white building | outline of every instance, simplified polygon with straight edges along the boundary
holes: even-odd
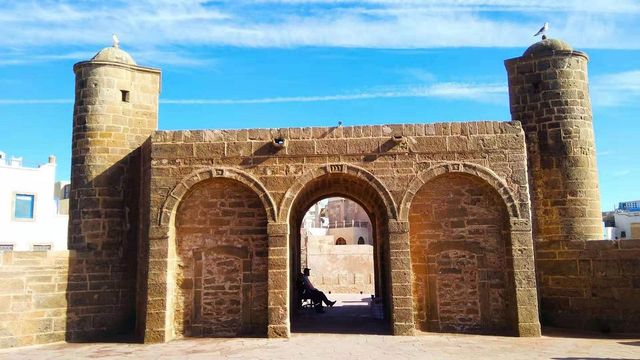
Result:
[[[0,250],[28,251],[67,250],[68,202],[68,182],[55,182],[56,161],[54,156],[50,156],[47,163],[34,168],[30,167],[24,167],[22,159],[13,157],[9,161],[4,153],[0,151]]]
[[[615,223],[615,239],[640,239],[640,211],[619,211],[614,213]]]
[[[617,208],[613,211],[603,213],[603,219],[605,227],[605,239],[617,239],[621,240],[628,239],[640,239],[640,200],[636,200],[634,201],[620,202]]]

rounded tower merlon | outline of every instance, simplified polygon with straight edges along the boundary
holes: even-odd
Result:
[[[128,211],[131,207],[130,202],[139,184],[133,184],[136,170],[132,164],[136,151],[157,127],[158,102],[161,75],[159,70],[138,66],[130,55],[116,46],[103,49],[90,60],[77,63],[73,67],[76,78],[75,99],[73,121],[71,190],[70,198],[69,249],[117,249],[126,239],[129,226]]]
[[[588,85],[587,66],[588,58],[585,53],[573,50],[565,41],[547,38],[529,47],[521,57],[506,60],[505,64],[508,74],[511,118],[522,123],[526,137],[534,230],[534,239],[541,241],[548,240],[588,240],[601,239],[603,235],[592,114]]]

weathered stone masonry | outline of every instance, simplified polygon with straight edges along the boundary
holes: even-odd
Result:
[[[293,274],[298,273],[296,257],[298,247],[297,228],[307,207],[322,197],[338,195],[349,197],[360,203],[371,215],[376,233],[377,280],[380,284],[379,293],[388,302],[388,315],[395,334],[411,334],[415,326],[413,307],[426,301],[412,291],[411,244],[408,231],[423,220],[408,218],[413,197],[433,181],[448,182],[459,177],[472,180],[461,191],[460,199],[469,198],[471,209],[468,217],[482,219],[476,212],[487,206],[499,217],[496,224],[483,224],[498,230],[485,229],[479,224],[474,237],[496,254],[488,255],[477,247],[472,250],[487,258],[472,268],[481,280],[483,308],[476,309],[485,318],[493,317],[500,324],[457,329],[463,331],[489,332],[499,330],[526,335],[538,334],[537,312],[529,215],[524,135],[518,123],[479,122],[460,124],[428,124],[298,129],[156,132],[151,138],[151,149],[150,248],[163,248],[170,253],[181,233],[174,219],[181,217],[181,206],[199,184],[234,180],[253,190],[261,200],[269,219],[268,334],[274,337],[288,333],[291,304],[295,300],[290,294]],[[162,251],[159,258],[150,258],[150,263],[161,263],[157,273],[149,272],[149,278],[166,276],[177,279],[148,294],[150,301],[169,304],[180,290],[174,285],[185,281],[185,272]],[[183,326],[173,305],[147,314],[147,319],[157,319],[156,323],[147,322],[147,338],[177,336]],[[473,240],[446,233],[441,240],[456,244],[459,249],[474,248]],[[518,306],[516,293],[534,298],[528,306]],[[504,271],[507,266],[506,257],[514,264],[530,264],[524,269]],[[467,309],[447,308],[448,313],[440,316],[460,317]],[[287,139],[286,147],[279,149],[272,144],[274,137]],[[499,235],[496,245],[489,242],[491,230]],[[510,236],[512,228],[523,232],[514,234],[517,244],[512,245]],[[436,248],[427,256],[438,256],[440,249]],[[493,200],[485,200],[481,197],[488,192]],[[465,294],[471,297],[479,301],[478,294]],[[455,330],[444,326],[433,330]],[[243,228],[236,219],[232,225]],[[178,303],[190,303],[179,297]],[[443,296],[451,291],[442,289]],[[499,289],[485,291],[490,286]],[[401,141],[393,140],[394,133]]]
[[[412,335],[416,330],[507,334],[538,336],[542,324],[607,331],[640,331],[640,248],[636,241],[588,241],[600,238],[597,172],[586,70],[587,56],[556,40],[545,40],[530,47],[521,58],[506,60],[513,122],[480,122],[312,128],[178,131],[157,131],[160,71],[136,65],[129,55],[117,48],[104,49],[90,61],[77,63],[73,135],[69,252],[55,253],[3,253],[0,269],[0,348],[64,340],[101,340],[115,335],[155,343],[183,336],[243,336],[247,334],[288,337],[296,306],[295,276],[300,270],[299,225],[308,206],[327,196],[344,196],[360,204],[372,221],[376,294],[384,299],[385,316],[394,335]]]

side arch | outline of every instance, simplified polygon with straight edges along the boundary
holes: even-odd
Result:
[[[306,186],[309,183],[315,179],[328,174],[345,174],[353,176],[368,183],[379,195],[385,205],[385,209],[388,219],[398,219],[397,206],[391,194],[384,184],[372,174],[368,171],[362,168],[347,164],[340,163],[338,164],[330,164],[312,170],[301,176],[287,191],[280,206],[278,219],[283,222],[289,219],[291,212],[292,205],[300,193]]]
[[[267,215],[267,219],[271,223],[276,221],[277,217],[275,202],[261,182],[251,175],[243,171],[231,168],[221,167],[209,167],[196,170],[181,180],[169,193],[163,205],[158,221],[161,226],[170,224],[172,216],[174,216],[177,208],[183,198],[193,186],[203,181],[214,178],[225,178],[235,180],[245,185],[255,192],[262,202]]]
[[[418,191],[427,183],[438,176],[448,173],[466,173],[481,178],[493,187],[503,199],[508,212],[511,218],[520,218],[521,214],[515,196],[509,188],[505,181],[491,170],[478,164],[466,163],[442,163],[431,167],[418,173],[409,186],[402,200],[399,212],[399,221],[408,221],[411,204]]]

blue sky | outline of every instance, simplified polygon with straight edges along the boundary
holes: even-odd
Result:
[[[150,1],[0,1],[0,149],[10,156],[23,156],[28,166],[46,162],[49,153],[58,156],[58,179],[69,179],[72,108],[74,90],[73,63],[91,58],[100,49],[111,44],[111,33],[118,34],[122,46],[141,65],[160,67],[163,72],[159,129],[231,128],[317,126],[368,124],[510,119],[503,59],[519,56],[536,39],[531,36],[547,20],[550,24],[549,36],[562,39],[589,54],[591,88],[603,210],[610,209],[619,201],[640,199],[640,162],[637,150],[640,144],[640,0],[564,0],[454,0],[359,0]]]

